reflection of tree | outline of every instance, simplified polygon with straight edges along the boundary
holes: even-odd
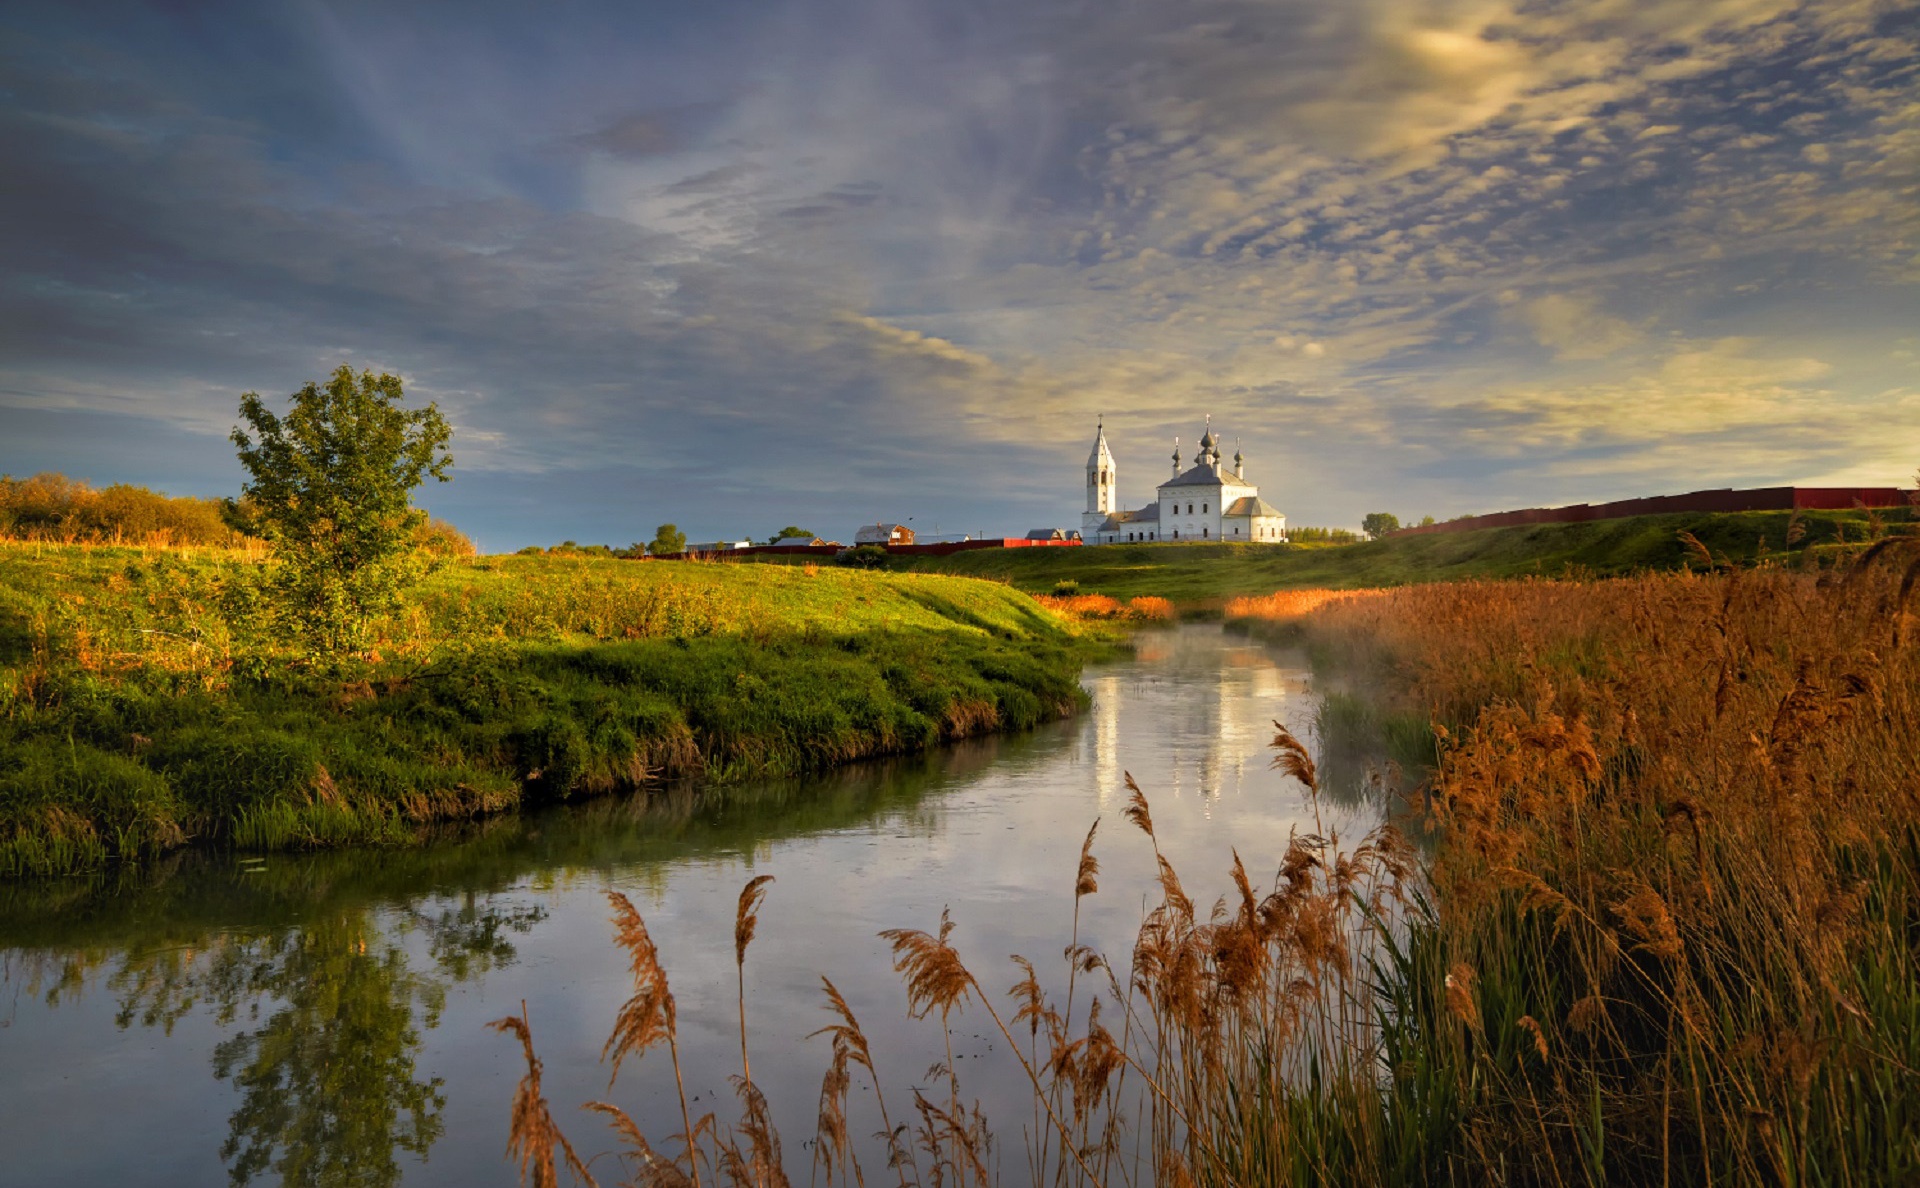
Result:
[[[299,931],[280,934],[264,942],[247,972],[244,990],[249,998],[278,1000],[282,1005],[260,1027],[225,1040],[214,1051],[214,1073],[220,1079],[232,1078],[244,1095],[221,1153],[237,1186],[270,1169],[287,1185],[392,1184],[398,1181],[397,1151],[424,1156],[442,1131],[440,1079],[417,1079],[414,1061],[421,1041],[413,1017],[417,1001],[425,1028],[435,1027],[445,994],[440,983],[411,974],[402,948],[371,932],[363,915],[313,921]]]
[[[400,1152],[424,1157],[443,1131],[441,1078],[423,1078],[415,1066],[423,1031],[436,1027],[447,987],[510,962],[516,955],[507,933],[526,931],[545,914],[540,908],[496,907],[468,893],[457,905],[436,911],[409,908],[382,923],[364,906],[321,911],[297,926],[257,936],[218,934],[199,946],[175,946],[128,955],[111,979],[120,999],[119,1025],[171,1026],[197,1005],[206,1004],[224,1027],[243,1017],[260,1025],[233,1035],[215,1048],[212,1071],[242,1092],[221,1152],[235,1186],[271,1172],[287,1185],[388,1185],[398,1182]],[[434,967],[416,973],[400,940],[408,933],[423,933]]]

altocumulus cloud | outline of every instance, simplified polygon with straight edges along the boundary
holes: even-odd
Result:
[[[189,491],[230,491],[239,478],[221,441],[241,390],[284,393],[342,361],[396,370],[455,419],[461,480],[430,497],[492,548],[560,538],[642,540],[664,518],[700,536],[765,532],[795,518],[835,535],[882,514],[955,529],[1070,522],[1092,416],[1104,412],[1135,500],[1205,411],[1244,441],[1257,479],[1297,522],[1352,522],[1376,505],[1440,514],[1721,483],[1903,480],[1918,461],[1920,129],[1912,7],[1882,2],[1159,2],[847,0],[768,3],[703,5],[151,7],[12,4],[1,19],[0,469],[50,468]]]

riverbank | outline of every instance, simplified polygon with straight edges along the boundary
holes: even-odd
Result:
[[[258,849],[408,840],[421,823],[499,812],[530,803],[627,790],[687,775],[719,781],[810,771],[862,757],[911,752],[990,731],[1023,729],[1080,708],[1079,667],[1110,636],[1051,614],[1020,593],[991,583],[832,569],[651,564],[586,559],[490,558],[447,564],[420,586],[371,650],[346,672],[322,670],[275,633],[251,594],[258,558],[224,551],[0,545],[0,876],[69,873],[202,840]]]

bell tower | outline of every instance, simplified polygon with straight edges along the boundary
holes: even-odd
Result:
[[[1086,465],[1087,500],[1082,526],[1083,536],[1091,536],[1108,517],[1119,509],[1117,490],[1117,470],[1113,455],[1104,436],[1103,417],[1097,428],[1096,437]]]

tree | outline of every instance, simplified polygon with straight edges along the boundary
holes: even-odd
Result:
[[[236,427],[230,437],[251,480],[243,486],[243,501],[227,504],[230,522],[245,521],[245,530],[264,538],[273,547],[274,565],[267,578],[274,609],[323,653],[340,653],[363,644],[372,622],[396,608],[401,592],[427,568],[415,544],[427,514],[411,505],[411,492],[429,475],[445,483],[453,461],[446,449],[452,431],[433,403],[416,410],[402,407],[403,391],[399,377],[341,366],[323,388],[310,382],[291,397],[292,409],[283,419],[267,409],[256,392],[244,393],[238,413],[254,433]]]
[[[1377,512],[1367,514],[1363,520],[1362,527],[1370,539],[1377,540],[1399,529],[1400,525],[1396,516],[1390,513]]]
[[[784,539],[800,537],[812,538],[815,534],[808,530],[790,525],[783,528],[767,540],[767,545],[775,545]]]
[[[683,553],[686,547],[686,536],[672,522],[658,525],[655,536],[648,549],[653,556]]]

